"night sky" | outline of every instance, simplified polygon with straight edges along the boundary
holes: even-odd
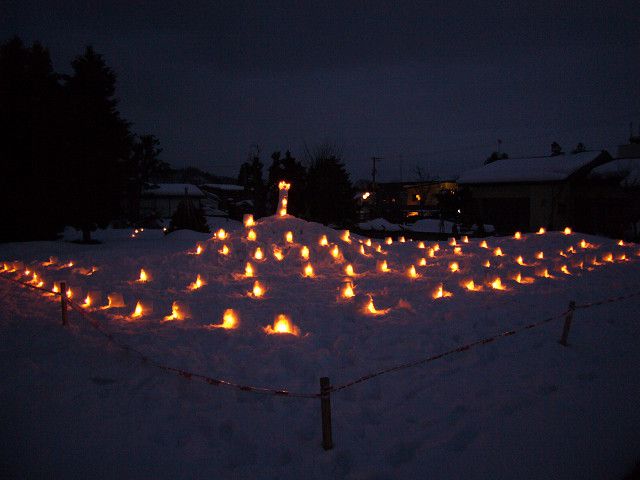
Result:
[[[176,167],[194,165],[222,175],[236,175],[240,165],[259,144],[266,164],[272,151],[289,149],[300,159],[305,147],[327,142],[340,146],[353,180],[370,177],[371,155],[385,157],[379,165],[379,181],[414,180],[416,164],[432,176],[447,177],[479,165],[496,147],[497,138],[511,156],[546,154],[555,139],[568,151],[581,141],[589,148],[609,148],[627,141],[630,121],[640,124],[640,9],[637,1],[506,2],[216,2],[212,1],[40,2],[0,1],[0,41],[16,34],[29,44],[37,39],[50,49],[56,71],[69,72],[71,59],[91,43],[118,75],[117,94],[123,116],[134,123],[134,132],[155,134],[162,141],[163,159]]]

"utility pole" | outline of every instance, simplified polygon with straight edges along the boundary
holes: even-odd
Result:
[[[375,191],[376,183],[376,175],[377,171],[376,166],[376,162],[383,159],[383,157],[379,157],[373,156],[371,157],[372,163],[372,178],[373,188]]]

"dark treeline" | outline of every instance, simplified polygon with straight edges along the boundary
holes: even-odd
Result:
[[[134,217],[142,186],[159,172],[168,169],[168,165],[159,161],[159,141],[152,135],[134,135],[130,124],[118,113],[115,95],[116,74],[105,64],[104,59],[89,46],[71,62],[71,74],[63,75],[54,71],[48,50],[37,42],[27,47],[16,37],[0,45],[0,154],[2,172],[0,183],[0,233],[0,240],[13,240],[55,238],[63,226],[71,225],[83,231],[83,240],[89,241],[91,231],[98,227],[105,227],[114,220]]]
[[[273,215],[277,209],[278,185],[281,180],[290,183],[288,213],[312,221],[339,226],[349,226],[355,219],[354,190],[347,172],[339,149],[331,145],[322,145],[312,150],[306,149],[304,164],[298,160],[287,150],[283,157],[279,150],[271,154],[271,164],[268,169],[266,181],[263,177],[263,165],[258,154],[253,155],[241,166],[237,182],[243,186],[253,204],[253,213],[258,216]]]

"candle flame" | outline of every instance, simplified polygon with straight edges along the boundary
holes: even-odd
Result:
[[[216,237],[217,236],[218,239],[223,240],[227,238],[227,234],[225,230],[221,228],[217,231]]]
[[[186,315],[181,310],[177,302],[174,301],[172,304],[172,313],[169,315],[164,317],[163,320],[166,321],[182,320],[186,318]]]
[[[303,272],[303,276],[306,277],[313,277],[314,275],[314,270],[311,264],[309,263],[307,263],[304,268]]]
[[[459,264],[456,262],[451,262],[449,265],[449,270],[453,273],[459,271]]]
[[[345,268],[345,274],[348,276],[352,277],[355,275],[353,267],[351,264],[347,264]]]
[[[195,290],[200,288],[204,285],[206,284],[202,279],[200,275],[201,274],[197,274],[196,280],[188,286],[189,291],[190,290]]]
[[[461,237],[462,242],[465,243],[469,243],[469,239],[467,235],[465,235]]]
[[[424,242],[420,241],[418,244],[417,248],[420,249],[424,249],[426,248]]]
[[[330,252],[333,257],[337,259],[339,257],[340,253],[340,251],[337,245],[334,245]]]
[[[522,284],[529,284],[535,282],[534,278],[530,277],[523,277],[519,271],[513,278],[517,283]]]
[[[411,265],[409,268],[407,273],[410,278],[417,278],[418,276],[416,269],[414,265]]]
[[[262,260],[264,257],[264,255],[262,249],[259,247],[257,247],[254,253],[254,259],[258,260]]]
[[[283,314],[279,314],[276,318],[273,325],[268,325],[262,329],[268,334],[290,334],[296,336],[300,334],[298,327],[292,324],[290,320],[287,316]]]
[[[514,239],[519,240],[520,240],[522,236],[521,233],[522,232],[516,231],[514,235]]]
[[[420,266],[425,266],[427,265],[427,261],[426,258],[420,258],[418,264]]]
[[[542,251],[540,251],[536,253],[535,258],[540,260],[543,259],[544,259],[544,252]]]
[[[490,262],[487,258],[483,264],[482,263],[483,267],[488,268],[491,266]]]
[[[203,251],[203,249],[201,245],[199,243],[196,248],[195,254],[198,255],[200,255]]]
[[[401,243],[406,243],[406,240],[404,236],[400,236],[398,240]]]
[[[429,248],[428,251],[428,256],[431,258],[435,257],[435,252],[434,248]]]
[[[351,243],[350,233],[349,230],[345,230],[340,238],[344,241],[348,243]]]
[[[622,239],[618,241],[617,244],[619,246],[625,246],[625,244],[623,240]]]
[[[149,276],[144,269],[141,269],[140,272],[138,280],[139,283],[144,283],[149,281]]]
[[[281,249],[277,247],[273,247],[273,254],[275,258],[279,261],[282,261],[284,257]]]
[[[252,293],[255,298],[259,298],[263,296],[265,291],[265,289],[263,285],[262,285],[256,280],[254,283],[253,290],[252,288]]]
[[[373,246],[372,245],[372,241],[370,238],[366,240],[365,244],[369,247]]]
[[[247,239],[250,241],[255,241],[257,237],[255,230],[251,229],[250,229],[247,235]]]
[[[309,249],[307,246],[303,246],[300,251],[300,254],[303,259],[307,260],[309,257]]]
[[[322,235],[322,236],[319,241],[319,245],[322,246],[327,246],[328,244],[328,240],[326,236],[327,235]]]
[[[387,237],[385,238],[385,242],[387,245],[391,245],[393,242],[393,241],[391,237]]]
[[[254,276],[254,270],[252,265],[250,264],[252,263],[247,262],[245,268],[245,277],[249,278]]]
[[[287,231],[285,234],[285,241],[288,243],[293,243],[293,234],[291,231]]]
[[[537,233],[538,235],[542,235],[546,233],[546,229],[542,227],[540,227]]]
[[[490,283],[490,285],[493,289],[498,290],[506,290],[506,288],[502,283],[500,278],[498,277],[496,277],[493,282]]]
[[[251,227],[255,225],[255,223],[254,218],[252,214],[246,214],[244,220],[244,226],[247,227]]]
[[[607,253],[603,255],[602,259],[604,262],[608,262],[610,263],[614,261],[613,258],[613,254],[611,253]]]
[[[572,232],[571,228],[567,227],[566,226],[563,232],[565,235],[569,235],[573,233]]]
[[[350,283],[346,283],[343,288],[341,294],[342,298],[351,298],[355,296],[353,285]]]
[[[229,251],[229,249],[227,245],[225,243],[220,250],[218,250],[219,253],[223,255],[228,255]]]
[[[476,285],[472,278],[462,283],[464,287],[465,288],[470,291],[480,291],[482,290],[482,286],[478,285]]]
[[[366,251],[365,253],[364,245],[360,245],[360,249],[359,250],[362,255],[367,256]]]
[[[457,243],[455,237],[451,237],[453,238],[450,238],[449,243],[450,246],[454,246],[458,244]]]
[[[544,268],[536,271],[536,275],[543,278],[550,278],[550,279],[554,278],[548,271],[548,269]]]
[[[83,307],[87,308],[91,306],[92,302],[92,300],[89,294],[87,294],[82,305]]]
[[[504,255],[500,247],[497,247],[494,251],[494,256],[502,256]]]
[[[453,253],[456,255],[462,255],[462,248],[460,246],[456,246],[455,248],[454,246]]]
[[[570,271],[568,269],[567,265],[562,265],[560,269],[561,272],[567,275],[572,275]]]
[[[451,292],[444,290],[443,284],[440,284],[434,291],[432,294],[432,298],[435,299],[444,298],[454,296]]]
[[[487,243],[486,240],[482,240],[479,245],[480,248],[484,248],[487,249],[489,248]]]
[[[387,314],[390,310],[390,308],[384,309],[376,309],[375,305],[374,304],[373,299],[370,295],[369,297],[369,301],[365,307],[364,312],[375,316],[383,315]]]
[[[379,263],[379,271],[384,272],[389,272],[390,270],[388,267],[387,261],[385,260],[383,260],[383,261]]]
[[[139,300],[136,304],[134,311],[131,315],[132,318],[137,318],[141,317],[144,313],[142,305]]]
[[[226,309],[223,314],[222,323],[218,324],[209,325],[210,328],[214,328],[233,329],[237,328],[238,324],[238,318],[236,312],[232,309]]]

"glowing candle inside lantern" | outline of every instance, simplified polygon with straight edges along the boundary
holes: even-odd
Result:
[[[351,298],[355,296],[354,290],[353,289],[353,285],[350,283],[346,283],[343,288],[341,294],[342,298]]]
[[[254,226],[255,224],[254,218],[252,214],[245,214],[243,220],[244,226],[248,228]]]
[[[536,275],[543,278],[554,278],[550,273],[549,275],[548,269],[544,268],[536,271]]]
[[[427,261],[426,258],[420,258],[418,264],[420,266],[425,266],[427,265]]]
[[[177,302],[173,302],[172,305],[172,313],[169,315],[164,317],[163,319],[164,321],[183,320],[185,317],[184,313],[181,310]]]
[[[544,227],[540,227],[537,233],[539,235],[545,234],[546,232],[546,231]]]
[[[522,256],[518,256],[516,259],[516,263],[518,263],[520,265],[525,266],[525,264]]]
[[[237,328],[238,320],[236,312],[232,309],[226,309],[223,314],[222,323],[217,325],[210,325],[214,328],[233,329]]]
[[[228,255],[229,251],[229,249],[227,245],[226,244],[222,246],[222,247],[218,252],[223,255]]]
[[[625,246],[625,244],[623,240],[622,239],[618,241],[617,244],[619,246]]]
[[[328,240],[326,236],[327,235],[322,235],[322,236],[319,241],[319,245],[322,246],[327,246],[328,244]]]
[[[561,272],[567,275],[572,275],[570,271],[568,269],[567,265],[562,265],[560,269]]]
[[[254,297],[259,298],[263,296],[265,291],[265,289],[263,285],[261,285],[256,279],[253,286],[252,293]]]
[[[291,184],[284,181],[280,181],[278,185],[279,191],[279,203],[278,210],[280,216],[287,216],[288,192]]]
[[[73,292],[71,288],[68,288],[66,292],[66,295],[68,299],[71,299],[73,296]]]
[[[351,243],[350,234],[349,230],[345,230],[340,238],[344,241],[348,243]]]
[[[258,260],[262,260],[264,257],[264,255],[262,249],[259,247],[257,247],[254,253],[254,259]]]
[[[53,293],[58,293],[60,292],[58,284],[56,284],[54,283],[52,290]]]
[[[283,260],[284,257],[283,256],[282,250],[280,248],[274,247],[273,250],[273,254],[275,258],[279,261]]]
[[[87,294],[82,305],[83,307],[87,308],[91,306],[92,302],[92,300],[89,294]]]
[[[517,240],[521,239],[521,232],[517,231],[514,235],[514,239],[518,239]]]
[[[603,255],[602,259],[606,262],[613,262],[613,257],[612,253],[607,253]]]
[[[494,256],[502,256],[504,255],[500,247],[497,247],[494,251]]]
[[[407,275],[411,278],[417,278],[418,276],[416,269],[414,265],[411,265],[408,270],[407,273]]]
[[[487,243],[486,240],[482,240],[479,245],[480,248],[484,248],[487,249],[489,248]]]
[[[314,275],[314,270],[311,264],[309,263],[307,263],[304,268],[303,271],[304,278],[305,277],[313,277]]]
[[[567,227],[566,227],[563,232],[566,235],[570,235],[572,232],[571,228]]]
[[[436,252],[440,250],[440,247],[438,243],[435,243],[432,248],[433,248],[434,252]]]
[[[254,270],[252,266],[249,262],[247,262],[245,268],[245,277],[249,278],[254,276]]]
[[[573,246],[569,246],[567,249],[568,254],[569,253],[573,253],[572,254],[576,253],[576,252]]]
[[[369,297],[369,301],[367,305],[366,304],[364,312],[373,315],[383,315],[387,314],[390,310],[389,308],[387,309],[376,309],[375,305],[374,304],[373,299],[370,295]]]
[[[379,263],[379,271],[384,272],[389,272],[390,270],[389,268],[386,260],[383,260],[383,261]]]
[[[217,231],[216,237],[217,236],[218,239],[223,240],[227,238],[227,234],[225,230],[221,228]]]
[[[300,254],[303,259],[307,260],[309,257],[309,249],[307,246],[303,246],[300,251]]]
[[[201,288],[205,283],[202,279],[200,275],[201,274],[197,274],[196,280],[189,285],[188,288],[190,290],[195,290]]]
[[[399,238],[399,242],[402,243],[406,243],[406,240],[404,236],[400,236]]]
[[[144,313],[142,305],[139,301],[136,304],[134,311],[131,315],[132,318],[137,318],[141,317]]]
[[[540,260],[543,259],[544,259],[544,252],[542,251],[540,251],[536,253],[535,258]]]
[[[451,297],[453,294],[451,292],[444,290],[443,284],[440,284],[434,291],[432,294],[432,299],[437,299],[447,297]]]
[[[287,231],[285,234],[285,241],[288,243],[293,243],[293,234],[291,231]]]
[[[462,248],[460,246],[456,246],[453,251],[455,255],[462,255]]]
[[[382,248],[380,244],[379,243],[376,247],[376,251],[379,253],[383,252],[382,251]]]
[[[393,241],[391,237],[387,237],[385,238],[385,242],[387,245],[391,245],[393,242]]]
[[[469,239],[467,235],[465,235],[461,237],[462,242],[465,243],[469,243]]]
[[[262,329],[268,334],[290,334],[296,336],[300,334],[298,327],[292,324],[290,320],[287,316],[283,314],[279,314],[276,318],[273,325],[268,325]]]
[[[361,254],[366,256],[367,255],[364,248],[364,245],[360,245],[360,249],[359,250]]]
[[[449,265],[449,270],[453,273],[459,271],[459,264],[456,262],[451,262]]]
[[[372,241],[371,239],[367,239],[365,243],[368,247],[371,247],[372,245]]]
[[[340,255],[340,251],[337,245],[334,245],[330,252],[332,256],[333,257],[337,259]]]
[[[513,278],[517,283],[522,284],[529,284],[534,282],[534,279],[531,277],[523,277],[519,271]]]
[[[429,248],[428,252],[428,256],[431,258],[435,257],[435,252],[434,248]]]
[[[138,282],[143,283],[148,282],[149,280],[149,275],[144,271],[146,270],[142,269],[140,271]]]
[[[252,229],[250,229],[247,235],[247,239],[250,241],[255,241],[257,237],[257,236],[256,232]]]
[[[506,290],[506,288],[502,283],[500,278],[498,277],[496,277],[490,284],[490,285],[493,289],[500,290]]]
[[[470,291],[478,291],[482,290],[482,287],[478,285],[475,285],[475,283],[472,278],[468,280],[464,281],[463,284],[464,288],[465,288]]]
[[[490,262],[487,258],[483,264],[482,263],[483,267],[488,268],[491,266]]]
[[[426,248],[424,242],[422,242],[422,241],[418,243],[418,247],[416,247],[420,249],[424,249]]]
[[[450,237],[449,244],[451,246],[455,246],[457,243],[455,238],[453,236],[451,239]]]
[[[198,255],[200,255],[203,251],[203,249],[201,245],[199,243],[196,248],[195,254]]]
[[[345,274],[348,276],[353,276],[355,275],[353,267],[351,264],[347,264],[345,268]]]

